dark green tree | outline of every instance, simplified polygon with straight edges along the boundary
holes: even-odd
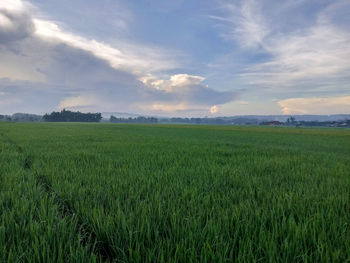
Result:
[[[103,118],[102,117],[101,113],[88,113],[74,112],[67,110],[64,109],[60,112],[53,112],[50,114],[46,114],[42,117],[44,121],[53,122],[99,122]]]

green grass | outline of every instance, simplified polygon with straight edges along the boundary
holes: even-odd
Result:
[[[259,262],[350,262],[350,130],[332,129],[309,129],[257,127],[158,125],[74,124],[48,123],[32,124],[14,123],[0,123],[0,262]]]

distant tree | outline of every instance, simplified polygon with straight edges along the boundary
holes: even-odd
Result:
[[[103,118],[102,117],[101,113],[88,113],[74,112],[67,110],[64,109],[60,112],[53,112],[50,114],[46,114],[43,116],[43,120],[49,122],[99,122]]]
[[[113,123],[157,123],[158,121],[158,119],[153,117],[144,117],[140,116],[136,118],[130,118],[132,117],[126,118],[118,118],[112,115],[111,117],[110,115],[110,119],[109,121]]]
[[[287,124],[289,125],[293,125],[297,122],[296,121],[295,117],[291,116],[291,117],[287,119]]]
[[[12,120],[16,122],[37,122],[42,121],[42,116],[34,114],[22,113],[16,113],[12,115]]]

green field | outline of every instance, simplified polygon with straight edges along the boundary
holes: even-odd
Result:
[[[330,129],[310,129],[259,127],[84,124],[38,123],[34,124],[16,123],[0,123],[0,262],[259,262],[350,262],[350,130]]]

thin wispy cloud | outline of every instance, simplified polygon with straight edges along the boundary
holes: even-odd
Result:
[[[350,66],[350,49],[348,44],[350,41],[350,33],[338,29],[331,25],[325,25],[317,24],[317,25],[303,32],[281,37],[281,36],[272,37],[265,45],[267,51],[272,57],[269,61],[249,67],[247,75],[253,79],[257,83],[261,83],[267,85],[294,85],[293,81],[302,79],[306,80],[325,76],[332,77],[341,75],[346,76],[350,76],[349,72]]]
[[[264,45],[264,40],[270,32],[269,26],[267,25],[265,20],[260,11],[261,6],[261,2],[253,0],[247,0],[239,2],[241,3],[237,5],[237,1],[226,2],[221,4],[221,8],[227,15],[223,17],[217,16],[208,16],[211,18],[228,23],[221,34],[224,38],[238,41],[243,48],[259,48]]]
[[[346,1],[329,2],[326,6],[316,11],[315,19],[310,19],[299,27],[289,28],[288,22],[283,23],[283,18],[272,14],[280,14],[284,15],[289,11],[301,10],[305,1],[292,2],[288,1],[278,4],[274,1],[259,1],[249,0],[247,1],[230,1],[222,3],[222,9],[226,11],[221,23],[226,23],[226,27],[231,26],[232,30],[225,30],[225,37],[239,43],[242,48],[250,48],[250,52],[265,55],[264,59],[244,65],[239,75],[243,83],[265,88],[265,91],[283,94],[303,93],[305,91],[309,96],[311,90],[317,91],[326,81],[329,93],[336,92],[348,87],[350,92],[349,82],[344,84],[344,78],[350,78],[350,32],[348,28],[348,21],[341,21],[337,14],[345,9],[350,11],[350,3]],[[293,24],[293,11],[288,20]]]

